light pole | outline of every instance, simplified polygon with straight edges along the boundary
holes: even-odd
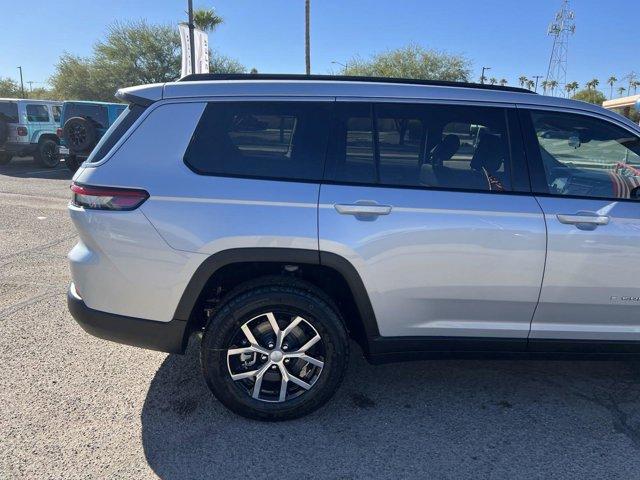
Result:
[[[485,76],[485,71],[491,69],[491,67],[484,67],[483,65],[482,70],[481,76],[480,78],[481,84],[484,84]]]
[[[534,92],[538,93],[537,92],[537,88],[539,79],[543,77],[539,75],[537,75],[532,77],[535,79],[535,87]]]
[[[23,98],[27,98],[25,94],[23,79],[22,67],[20,66],[17,67],[20,73],[20,79],[22,96]]]
[[[340,63],[342,62],[334,61],[329,62],[332,64],[336,64],[341,66],[346,69],[347,68],[346,64]]]
[[[310,45],[310,0],[306,0],[305,3],[305,67],[306,75],[311,75],[311,68]]]

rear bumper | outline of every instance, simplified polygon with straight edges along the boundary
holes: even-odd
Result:
[[[89,308],[76,292],[74,284],[71,282],[67,294],[68,309],[73,317],[87,333],[100,338],[128,345],[154,350],[172,353],[184,353],[188,339],[187,322],[175,319],[168,322],[153,321],[104,312]]]
[[[31,155],[36,152],[37,148],[37,144],[31,143],[25,143],[7,142],[7,143],[0,145],[0,153],[8,153],[12,155],[23,156],[27,155]]]

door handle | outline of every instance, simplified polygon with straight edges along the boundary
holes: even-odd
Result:
[[[610,216],[600,215],[594,215],[579,213],[581,214],[558,214],[557,218],[560,223],[572,225],[587,225],[596,226],[607,225],[610,220]]]
[[[335,204],[334,207],[337,212],[344,215],[367,216],[389,215],[393,207],[388,205],[366,204],[354,203],[356,204]]]

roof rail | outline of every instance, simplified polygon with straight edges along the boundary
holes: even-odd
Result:
[[[387,77],[350,76],[342,75],[328,75],[282,74],[266,74],[260,73],[256,74],[232,73],[205,73],[203,74],[190,74],[183,77],[178,80],[179,82],[200,81],[256,80],[292,80],[297,81],[301,80],[316,81],[342,81],[361,82],[384,83],[407,84],[433,86],[439,86],[469,88],[527,93],[533,94],[534,92],[523,88],[464,82],[414,79]]]

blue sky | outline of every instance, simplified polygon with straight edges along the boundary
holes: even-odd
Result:
[[[482,66],[491,66],[488,76],[508,79],[513,86],[520,75],[545,75],[552,42],[545,30],[561,5],[561,0],[522,1],[518,0],[442,1],[418,0],[312,0],[312,72],[330,73],[333,61],[345,62],[354,56],[367,57],[374,53],[415,42],[425,47],[465,54],[473,63],[473,75],[476,80]],[[16,65],[23,65],[25,81],[44,82],[53,73],[55,64],[62,51],[88,56],[94,42],[103,37],[107,26],[117,20],[145,19],[152,23],[177,23],[185,18],[186,0],[55,0],[30,0],[25,3],[12,0],[0,0],[0,9],[3,19],[0,31],[0,77],[18,77]],[[210,36],[210,45],[217,50],[263,72],[304,72],[304,0],[194,0],[195,6],[214,7],[225,19],[225,24]],[[633,69],[640,74],[640,0],[572,0],[572,6],[576,14],[577,31],[570,41],[568,79],[582,83],[597,76],[603,84],[612,73],[621,78]]]

